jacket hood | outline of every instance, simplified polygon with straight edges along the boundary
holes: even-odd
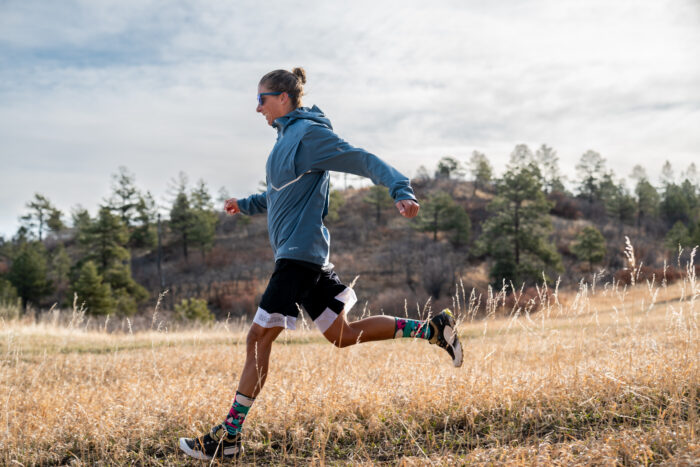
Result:
[[[274,121],[272,126],[278,130],[278,132],[283,132],[291,124],[297,120],[305,119],[313,121],[322,125],[332,130],[332,126],[330,120],[325,115],[321,109],[314,105],[312,108],[304,107],[300,107],[282,117],[279,118]]]

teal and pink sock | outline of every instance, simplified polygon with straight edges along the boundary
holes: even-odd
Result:
[[[255,399],[244,395],[237,391],[236,393],[233,404],[225,421],[224,425],[228,433],[232,436],[236,435],[241,431],[243,423],[247,414]]]
[[[429,340],[432,336],[431,328],[428,321],[420,321],[395,317],[395,331],[394,338],[407,337],[424,339]]]

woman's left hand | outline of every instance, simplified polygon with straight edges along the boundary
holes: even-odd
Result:
[[[396,206],[400,213],[402,215],[407,218],[411,218],[415,217],[418,213],[420,206],[416,201],[412,200],[401,200],[396,203]]]

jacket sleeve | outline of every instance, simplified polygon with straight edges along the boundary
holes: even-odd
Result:
[[[267,201],[265,193],[260,193],[258,194],[254,194],[244,199],[237,200],[238,206],[242,213],[248,215],[252,215],[267,212]]]
[[[366,177],[371,179],[373,183],[383,185],[389,188],[389,193],[395,201],[406,200],[416,200],[408,178],[376,156],[360,148],[355,148],[336,135],[331,129],[318,125],[313,125],[306,132],[301,142],[301,146],[297,153],[295,162],[298,174],[310,171],[332,171],[343,172]]]

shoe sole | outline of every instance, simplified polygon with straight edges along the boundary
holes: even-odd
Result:
[[[461,343],[458,338],[456,331],[456,322],[451,312],[445,309],[444,313],[448,315],[449,326],[446,326],[443,330],[443,336],[445,340],[451,348],[454,354],[453,363],[454,367],[461,367],[463,360],[463,355]]]
[[[199,451],[192,450],[186,443],[186,438],[179,438],[179,448],[186,454],[196,459],[203,460],[209,460],[213,458]]]
[[[199,460],[210,460],[213,458],[199,451],[192,450],[186,443],[186,438],[179,438],[179,446],[182,451],[189,456]],[[224,459],[233,459],[240,456],[243,451],[243,447],[241,446],[237,448],[236,447],[234,452],[227,452],[227,449],[224,449],[223,453]]]

